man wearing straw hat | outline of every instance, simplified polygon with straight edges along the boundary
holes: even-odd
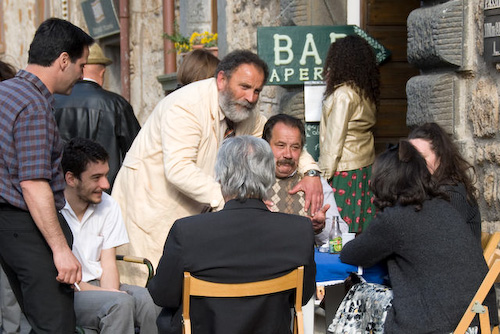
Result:
[[[106,67],[111,64],[112,60],[106,57],[98,44],[93,44],[90,48],[88,61],[83,70],[83,80],[79,81],[74,87],[70,96],[56,95],[55,116],[62,139],[66,142],[75,137],[79,137],[91,139],[102,145],[109,154],[109,172],[108,177],[111,187],[126,154],[139,130],[140,126],[134,114],[132,107],[122,96],[102,88]]]

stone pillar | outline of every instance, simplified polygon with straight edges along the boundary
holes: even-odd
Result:
[[[442,2],[441,1],[423,1],[422,7],[412,12],[408,18],[408,61],[421,70],[421,75],[411,78],[407,83],[406,89],[408,98],[407,125],[411,126],[433,121],[443,126],[448,133],[452,134],[464,157],[476,168],[476,186],[483,224],[483,231],[500,230],[500,161],[499,98],[500,76],[493,63],[484,60],[483,45],[484,0],[453,0]]]

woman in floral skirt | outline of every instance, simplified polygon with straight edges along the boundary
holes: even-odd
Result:
[[[376,121],[376,110],[378,105],[380,92],[379,88],[380,78],[374,52],[369,44],[361,37],[352,35],[338,40],[331,45],[326,58],[323,72],[326,84],[326,89],[320,125],[320,152],[319,163],[321,171],[332,187],[340,214],[349,225],[349,232],[361,233],[368,225],[375,213],[369,186],[371,174],[371,166],[375,158],[374,139],[372,129]]]

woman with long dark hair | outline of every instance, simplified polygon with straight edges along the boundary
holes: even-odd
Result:
[[[340,256],[341,262],[366,267],[382,262],[387,264],[389,280],[392,287],[392,303],[389,288],[371,283],[361,283],[354,285],[342,303],[329,330],[334,333],[357,333],[361,332],[384,333],[450,333],[454,330],[476,292],[488,270],[481,248],[475,241],[463,218],[447,200],[448,196],[434,181],[425,160],[411,143],[401,140],[399,145],[381,154],[374,163],[371,187],[373,191],[376,206],[380,210],[366,231],[344,246]],[[489,307],[491,323],[498,324],[498,318],[495,295],[493,288],[484,303]],[[477,319],[471,326],[478,326]],[[382,295],[383,300],[377,300]]]
[[[474,169],[462,156],[450,137],[441,126],[435,123],[426,123],[412,130],[408,138],[411,144],[414,145],[426,160],[428,169],[432,175],[434,180],[448,195],[450,199],[450,203],[461,213],[476,239],[480,244],[481,238],[481,218],[479,208],[476,200],[473,182],[475,176]]]
[[[348,36],[334,42],[330,47],[326,58],[323,72],[326,85],[326,89],[320,125],[320,151],[319,164],[324,177],[328,180],[334,191],[336,201],[342,218],[348,223],[350,232],[362,232],[375,214],[375,209],[371,201],[371,194],[369,188],[369,182],[371,174],[371,166],[375,157],[374,141],[372,129],[376,121],[376,112],[380,94],[379,87],[379,72],[372,48],[365,40],[358,36]]]

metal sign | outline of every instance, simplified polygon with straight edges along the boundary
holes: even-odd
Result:
[[[500,1],[486,0],[484,10],[484,56],[485,60],[490,63],[500,63]]]
[[[96,39],[116,34],[120,32],[120,28],[114,5],[112,0],[83,0],[81,4],[85,20],[91,36]]]
[[[307,81],[322,81],[323,60],[326,56],[329,46],[338,39],[351,35],[359,35],[371,45],[375,52],[377,63],[385,61],[390,55],[390,51],[356,25],[347,25],[343,26],[297,26],[275,27],[259,27],[257,33],[258,54],[268,64],[270,72],[268,84],[273,85],[295,85],[302,84]]]

